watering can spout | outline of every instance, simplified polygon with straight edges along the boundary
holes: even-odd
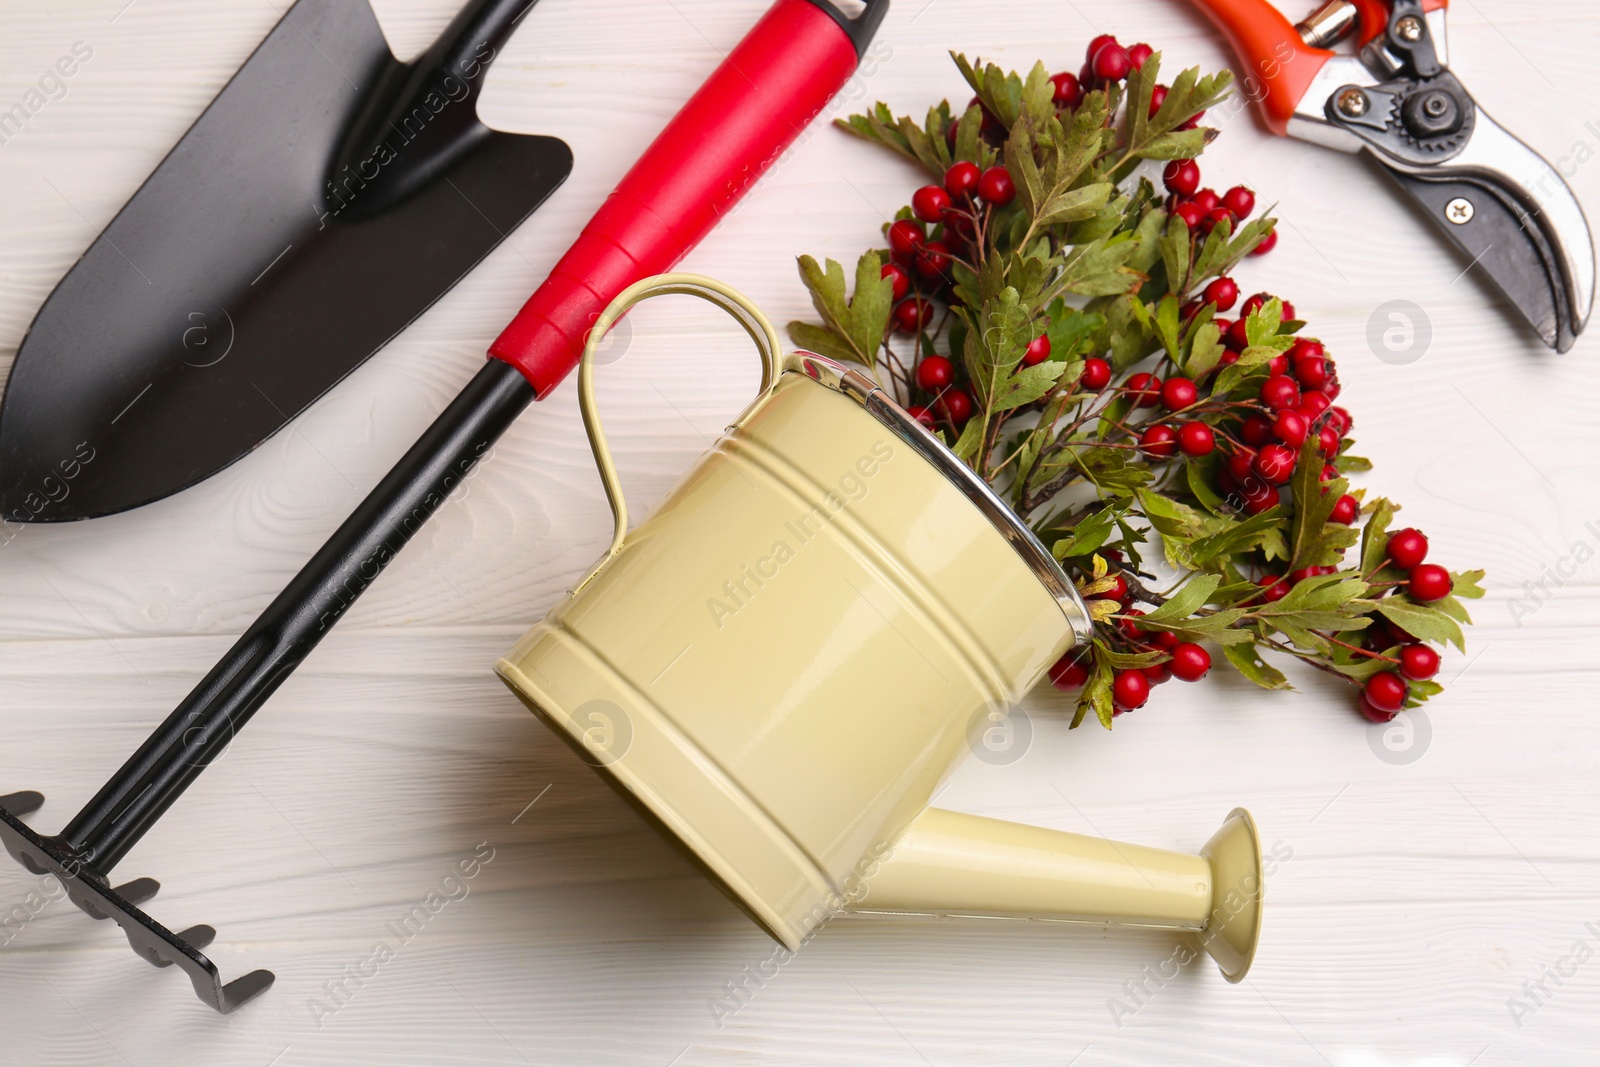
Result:
[[[856,912],[1005,917],[1192,930],[1230,982],[1242,979],[1250,966],[1260,930],[1262,885],[1261,854],[1255,825],[1247,812],[1236,808],[1197,856],[931,808],[922,812],[877,863],[849,909]]]

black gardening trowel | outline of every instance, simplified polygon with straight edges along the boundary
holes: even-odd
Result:
[[[555,189],[571,171],[572,153],[561,139],[494,132],[475,113],[487,69],[534,0],[471,0],[432,47],[410,64],[396,61],[366,0],[299,0],[47,299],[18,352],[0,411],[0,517],[8,521],[68,521],[115,513],[158,499],[198,482],[249,452],[364,361],[454,285]]]

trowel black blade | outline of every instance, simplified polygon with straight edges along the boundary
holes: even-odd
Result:
[[[488,66],[529,6],[528,0],[473,0],[433,47],[410,65],[394,59],[366,0],[299,0],[48,298],[20,348],[0,408],[0,520],[52,523],[106,515],[151,502],[195,484],[248,453],[370,356],[453,286],[556,188],[571,170],[571,152],[560,139],[493,132],[478,121],[475,108]]]

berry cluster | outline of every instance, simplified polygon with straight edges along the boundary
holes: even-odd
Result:
[[[1430,681],[1438,672],[1442,659],[1437,651],[1392,621],[1387,621],[1369,629],[1362,643],[1365,652],[1390,667],[1370,676],[1363,687],[1359,705],[1364,716],[1373,723],[1389,722],[1412,698],[1411,683]],[[1387,539],[1385,565],[1405,572],[1406,578],[1392,587],[1396,594],[1402,593],[1412,601],[1425,604],[1443,600],[1453,593],[1453,580],[1448,570],[1438,564],[1424,563],[1429,547],[1427,536],[1413,528],[1405,528],[1390,535]]]
[[[1283,654],[1358,687],[1362,713],[1379,722],[1438,693],[1439,643],[1461,644],[1462,598],[1480,595],[1477,571],[1455,574],[1424,560],[1426,541],[1413,530],[1387,531],[1396,506],[1350,486],[1345,474],[1371,466],[1349,452],[1354,417],[1341,405],[1338,366],[1286,300],[1265,291],[1243,299],[1236,269],[1275,246],[1277,232],[1249,187],[1206,188],[1197,158],[1215,134],[1198,123],[1227,90],[1228,76],[1187,72],[1162,85],[1159,53],[1103,35],[1090,43],[1080,73],[1050,73],[1039,64],[1025,77],[953,57],[976,95],[960,113],[941,103],[921,125],[879,106],[840,125],[916,160],[931,177],[884,228],[887,249],[862,255],[850,298],[841,266],[801,257],[801,272],[824,323],[790,323],[799,345],[867,366],[1029,525],[1074,578],[1096,624],[1093,641],[1053,665],[1051,682],[1079,694],[1075,726],[1091,711],[1104,723],[1146,704],[1153,685],[1207,676],[1215,649],[1246,678],[1270,690],[1290,684],[1262,655]],[[1165,581],[1144,560],[1151,540],[1159,544]]]

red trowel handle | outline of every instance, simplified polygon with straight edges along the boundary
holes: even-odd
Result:
[[[576,366],[588,329],[613,298],[633,282],[669,269],[701,240],[809,124],[855,71],[860,53],[888,6],[888,0],[872,0],[856,20],[847,19],[825,0],[778,0],[678,113],[618,185],[575,243],[490,349],[490,354],[519,368],[542,399]]]

